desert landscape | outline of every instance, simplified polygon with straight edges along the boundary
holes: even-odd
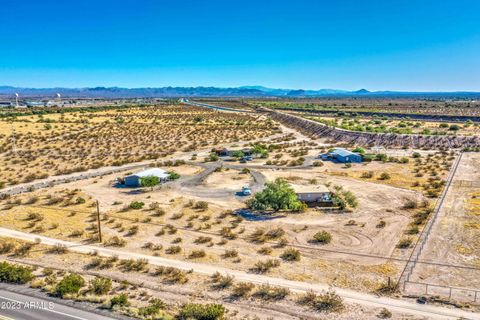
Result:
[[[66,270],[100,283],[107,276],[112,281],[107,294],[91,295],[86,291],[80,300],[106,305],[127,295],[130,304],[111,309],[126,316],[145,317],[146,307],[162,315],[179,312],[176,295],[191,296],[181,301],[223,301],[232,319],[264,314],[285,320],[294,315],[313,319],[319,311],[326,318],[351,319],[360,306],[365,317],[375,317],[383,313],[401,317],[403,311],[344,301],[345,292],[356,292],[383,297],[424,298],[430,285],[431,303],[440,304],[451,299],[457,308],[476,308],[475,271],[477,267],[475,217],[477,190],[471,169],[476,168],[476,154],[459,149],[396,148],[355,144],[316,138],[254,110],[259,100],[237,103],[227,101],[228,110],[214,109],[224,101],[209,99],[209,108],[188,102],[134,107],[102,107],[84,112],[80,109],[58,114],[46,109],[40,116],[26,112],[3,120],[1,129],[4,137],[2,160],[9,169],[3,171],[1,214],[2,255],[6,260],[36,269],[31,286],[48,292],[55,289]],[[277,189],[300,198],[299,192],[313,198],[320,189],[327,198],[296,207],[295,201],[275,209],[274,202],[255,210],[255,201],[273,201],[259,196]],[[302,302],[302,294],[280,281],[291,281],[324,288],[318,297],[306,290],[310,302]],[[452,294],[449,287],[468,289],[467,294]],[[151,168],[158,168],[159,176],[141,176]],[[264,278],[278,279],[279,285],[261,284]],[[358,162],[344,161],[343,155],[360,157]],[[267,310],[261,299],[273,302]],[[130,179],[136,179],[136,185],[128,186]],[[452,240],[457,235],[463,235],[457,242]],[[430,232],[430,222],[436,221]]]

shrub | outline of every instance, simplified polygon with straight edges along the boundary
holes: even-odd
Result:
[[[47,253],[60,254],[64,254],[68,252],[68,249],[66,245],[62,244],[56,244],[56,245],[48,249]]]
[[[413,242],[414,241],[410,238],[402,238],[397,245],[398,248],[405,249],[410,247]]]
[[[353,152],[363,154],[365,153],[365,150],[364,149],[360,147],[357,147],[351,151]]]
[[[178,283],[183,284],[189,281],[188,280],[187,273],[179,269],[172,267],[167,267],[161,266],[156,268],[153,274],[156,276],[160,276],[164,278],[164,282],[165,281],[169,283]]]
[[[290,292],[288,288],[278,287],[271,286],[267,284],[263,285],[262,284],[254,294],[254,296],[260,298],[264,300],[281,300],[285,298]]]
[[[260,248],[257,252],[260,254],[265,255],[270,255],[272,252],[272,248],[268,247],[264,247]]]
[[[198,320],[215,320],[222,319],[225,313],[225,309],[223,305],[219,304],[204,304],[188,303],[183,305],[178,315],[178,319],[183,320],[189,320],[193,319]]]
[[[2,242],[4,241],[0,242],[0,254],[7,254],[14,250],[15,246],[12,242]]]
[[[380,220],[378,224],[377,223],[376,228],[384,228],[386,226],[386,222],[384,220]]]
[[[325,231],[319,231],[313,237],[315,242],[323,244],[327,244],[331,242],[332,238],[331,234],[329,232]]]
[[[181,248],[181,247],[177,245],[175,246],[171,246],[166,249],[165,248],[165,253],[170,254],[175,254],[180,253],[182,249]]]
[[[290,249],[288,249],[283,252],[280,257],[284,260],[287,261],[300,261],[301,257],[300,251],[292,248]]]
[[[156,314],[162,309],[166,308],[167,306],[162,300],[158,299],[152,299],[152,301],[150,301],[148,306],[143,307],[139,308],[139,314],[144,317],[147,317],[152,316]]]
[[[168,171],[169,177],[170,180],[175,180],[180,178],[180,175],[177,173],[173,171],[170,171],[169,173]]]
[[[77,197],[75,203],[78,204],[83,204],[87,201],[85,199],[81,197]]]
[[[418,203],[415,201],[410,199],[404,204],[403,208],[406,209],[416,209],[418,207]]]
[[[315,167],[320,167],[324,165],[325,164],[321,161],[317,160],[318,161],[315,161],[311,164]]]
[[[245,297],[249,295],[252,290],[255,286],[255,285],[251,283],[242,282],[237,284],[236,284],[233,288],[231,296],[235,298]]]
[[[63,298],[65,295],[70,294],[77,294],[81,288],[85,285],[85,280],[80,275],[76,274],[70,274],[66,276],[56,285],[55,290],[56,295],[57,295]]]
[[[138,225],[135,225],[131,226],[128,230],[126,234],[126,236],[132,236],[137,234],[139,230],[139,229]]]
[[[199,201],[197,202],[196,202],[193,208],[196,209],[201,210],[203,211],[208,209],[208,202],[204,201]]]
[[[113,308],[116,306],[122,307],[123,306],[127,306],[129,303],[127,294],[123,293],[122,294],[112,297],[110,301],[110,307]]]
[[[117,236],[114,236],[105,241],[105,246],[123,247],[126,245],[126,241],[123,239]]]
[[[110,291],[112,287],[112,283],[111,279],[101,277],[97,277],[90,281],[90,291],[97,295],[102,295],[106,294]]]
[[[381,173],[381,174],[379,178],[381,180],[389,180],[391,177],[389,173],[385,172]]]
[[[230,250],[226,250],[224,254],[223,253],[222,257],[227,258],[233,258],[238,257],[238,251],[234,249]]]
[[[277,267],[280,265],[280,261],[272,259],[268,259],[270,260],[262,261],[258,261],[254,266],[253,271],[259,273],[264,273],[268,272],[271,268],[276,267]]]
[[[388,310],[389,309],[383,308],[379,313],[377,316],[378,318],[383,319],[388,319],[392,317],[392,313]]]
[[[125,260],[121,260],[119,264],[119,268],[124,272],[134,271],[139,272],[145,270],[148,265],[148,260],[146,259],[141,259],[141,258],[136,260],[132,259]]]
[[[377,161],[381,161],[383,162],[387,161],[388,158],[386,154],[376,154],[374,159]]]
[[[134,201],[130,203],[129,206],[130,209],[138,210],[143,208],[145,204],[142,202],[136,201]]]
[[[460,126],[456,124],[453,124],[447,129],[451,131],[456,131],[460,130]]]
[[[299,299],[299,304],[307,305],[319,311],[335,312],[339,312],[343,310],[344,306],[342,298],[336,294],[333,290],[330,290],[317,295],[313,292],[307,292],[304,296]]]
[[[361,178],[369,179],[373,177],[374,176],[374,172],[372,171],[366,171],[368,172],[364,172],[361,174]]]
[[[212,238],[210,237],[204,236],[201,236],[197,237],[194,241],[195,244],[202,244],[206,243],[211,242]]]
[[[32,269],[18,265],[7,263],[9,262],[0,262],[0,282],[12,283],[23,284],[28,282],[33,279]]]
[[[206,254],[204,250],[195,250],[191,251],[191,252],[188,257],[190,259],[202,258],[206,256]]]
[[[211,276],[212,281],[213,283],[213,287],[217,289],[224,289],[231,286],[233,283],[233,277],[228,275],[222,275],[218,272],[217,272]]]

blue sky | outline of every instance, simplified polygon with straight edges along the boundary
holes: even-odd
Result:
[[[273,87],[316,89],[323,88],[385,90],[452,91],[462,90],[480,91],[480,1],[476,0],[361,0],[294,0],[290,1],[244,0],[189,0],[135,0],[98,0],[66,1],[0,0],[0,85],[35,87],[63,86],[68,87],[103,86],[141,87],[148,86],[222,86],[261,85]]]

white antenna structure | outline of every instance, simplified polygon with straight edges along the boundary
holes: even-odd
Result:
[[[16,107],[20,106],[19,105],[18,101],[19,95],[18,93],[15,93]]]

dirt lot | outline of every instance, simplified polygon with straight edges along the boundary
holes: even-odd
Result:
[[[0,120],[0,167],[10,169],[0,171],[0,187],[41,179],[50,176],[83,171],[113,165],[115,166],[152,159],[162,159],[175,153],[193,151],[235,142],[239,143],[264,138],[281,133],[279,126],[263,117],[232,113],[224,113],[198,107],[167,105],[144,107],[134,107],[127,109],[117,109],[94,112],[75,112],[59,114],[33,115],[19,116],[10,120]]]
[[[336,286],[373,291],[384,285],[387,278],[397,276],[403,265],[402,259],[408,255],[409,249],[396,249],[397,244],[412,217],[412,212],[403,208],[406,201],[423,199],[421,193],[349,177],[325,174],[328,166],[316,168],[288,170],[274,169],[255,169],[269,180],[282,177],[293,183],[309,185],[322,183],[341,186],[357,195],[360,206],[351,212],[335,213],[318,211],[314,208],[303,213],[279,215],[256,221],[241,218],[230,211],[244,207],[243,200],[235,196],[235,191],[252,181],[251,176],[234,169],[213,172],[196,186],[182,184],[195,176],[204,169],[191,165],[183,165],[172,169],[185,175],[178,181],[144,193],[130,189],[114,188],[111,183],[118,174],[66,184],[51,190],[78,189],[88,203],[98,199],[102,215],[102,231],[107,242],[116,236],[125,241],[123,250],[133,251],[179,259],[192,260],[243,270],[253,270],[259,261],[275,260],[282,261],[279,266],[272,269],[267,273],[289,279],[331,283]],[[88,213],[78,213],[75,224],[59,203],[49,211],[64,213],[64,217],[55,219],[71,222],[81,228],[93,228],[91,214],[95,208],[87,208]],[[324,245],[312,243],[313,235],[321,230],[332,233],[332,242]],[[300,251],[301,262],[284,262],[281,256],[289,247]],[[252,235],[260,229],[264,233],[275,229],[278,235],[260,241],[252,240]],[[63,230],[63,224],[53,236],[71,240],[71,230]],[[29,221],[20,220],[7,226],[22,230]],[[144,207],[139,210],[129,209],[128,205],[135,201],[144,202]],[[25,210],[28,206],[25,196],[20,196],[23,205],[14,210]],[[191,257],[194,251],[203,252],[205,256],[196,258]],[[181,249],[179,253],[168,253],[177,246]],[[89,234],[88,229],[80,239],[87,239]],[[227,257],[225,252],[235,252],[233,257]],[[225,228],[231,230],[232,236],[224,233]],[[201,207],[201,201],[207,201],[207,207]],[[377,227],[382,220],[385,225]]]
[[[140,270],[129,270],[123,260],[110,260],[93,256],[70,252],[59,253],[47,252],[51,247],[39,244],[22,255],[15,254],[15,249],[10,253],[4,252],[0,255],[0,259],[15,263],[34,267],[36,278],[31,282],[30,287],[49,291],[66,275],[65,270],[81,274],[87,282],[97,277],[106,277],[113,280],[112,289],[105,294],[95,295],[86,290],[81,290],[81,294],[76,300],[90,302],[98,307],[107,306],[110,298],[121,293],[127,293],[130,306],[125,308],[120,308],[117,312],[134,315],[136,308],[147,306],[153,298],[162,300],[167,305],[164,309],[167,313],[174,312],[184,303],[192,302],[197,303],[222,303],[228,310],[229,319],[291,319],[316,319],[320,316],[324,319],[375,319],[382,309],[362,306],[351,303],[345,303],[345,309],[339,313],[324,313],[316,311],[297,302],[301,296],[291,292],[284,298],[273,300],[264,300],[254,295],[257,288],[252,288],[251,293],[244,297],[232,297],[232,288],[238,284],[234,279],[227,287],[219,289],[209,277],[187,272],[180,272],[175,277],[156,274],[156,267],[147,265],[143,265]],[[0,238],[0,244],[10,243],[16,248],[23,246],[24,242],[10,239]],[[393,318],[398,319],[408,316],[400,313],[393,312]],[[421,318],[409,316],[409,320]],[[98,266],[99,261],[104,265]]]
[[[476,289],[480,289],[480,200],[480,153],[464,153],[437,219],[436,223],[433,227],[420,259],[454,265],[467,266],[468,268],[417,265],[411,279],[418,282]]]

